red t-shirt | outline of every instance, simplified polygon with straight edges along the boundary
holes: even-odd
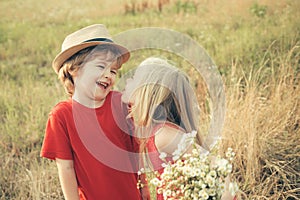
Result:
[[[70,160],[74,160],[74,166],[80,193],[83,194],[81,199],[94,200],[134,200],[141,199],[137,186],[136,169],[137,152],[137,146],[130,135],[132,124],[125,120],[126,115],[121,102],[121,94],[117,92],[110,92],[107,97],[103,105],[99,108],[93,109],[85,107],[75,101],[70,100],[59,103],[52,109],[47,123],[44,140],[40,156],[55,160],[56,158]]]

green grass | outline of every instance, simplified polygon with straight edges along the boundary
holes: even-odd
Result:
[[[0,6],[0,123],[0,199],[62,199],[55,163],[39,158],[39,154],[48,113],[57,102],[67,97],[50,65],[54,57],[60,50],[61,43],[66,35],[77,29],[93,23],[104,23],[113,35],[128,30],[143,27],[159,27],[172,29],[187,34],[202,45],[218,66],[225,84],[227,110],[222,143],[223,150],[230,145],[237,153],[234,169],[233,179],[237,180],[242,190],[241,199],[300,199],[300,163],[299,159],[300,145],[300,112],[299,108],[300,46],[300,2],[291,0],[270,1],[272,0],[257,1],[253,0],[203,1],[194,8],[178,8],[175,0],[171,1],[159,12],[156,3],[152,2],[143,12],[136,11],[134,15],[125,13],[125,4],[132,1],[113,0],[105,3],[99,2],[76,4],[72,1],[2,0]],[[173,58],[182,64],[188,65],[180,59],[161,51],[137,51],[132,54],[132,60],[123,66],[122,75],[148,55],[159,54]],[[196,90],[203,95],[203,86],[200,81]],[[194,82],[198,80],[193,74],[189,71]],[[199,101],[205,100],[199,95]],[[259,11],[265,12],[262,16]]]

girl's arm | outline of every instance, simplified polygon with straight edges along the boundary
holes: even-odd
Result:
[[[73,160],[65,160],[56,158],[56,162],[58,169],[59,177],[62,189],[65,199],[66,200],[79,200],[78,186],[75,172],[73,162]]]
[[[230,179],[228,175],[225,180],[225,191],[222,196],[221,200],[235,200],[237,199],[236,196],[232,196],[230,192],[229,191],[229,187]]]

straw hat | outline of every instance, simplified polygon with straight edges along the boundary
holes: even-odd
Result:
[[[105,26],[101,24],[94,24],[81,29],[71,34],[66,37],[62,44],[61,52],[55,57],[52,63],[52,67],[57,74],[59,70],[62,67],[63,63],[73,55],[79,51],[85,48],[92,46],[104,44],[110,44],[115,46],[120,49],[121,52],[123,57],[123,62],[122,64],[129,60],[130,55],[129,50],[124,47],[114,43],[111,36]]]

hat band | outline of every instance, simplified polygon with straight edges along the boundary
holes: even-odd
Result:
[[[113,43],[113,41],[109,39],[105,38],[96,38],[88,40],[87,40],[82,43],[89,42],[100,41],[104,42],[108,42]]]

